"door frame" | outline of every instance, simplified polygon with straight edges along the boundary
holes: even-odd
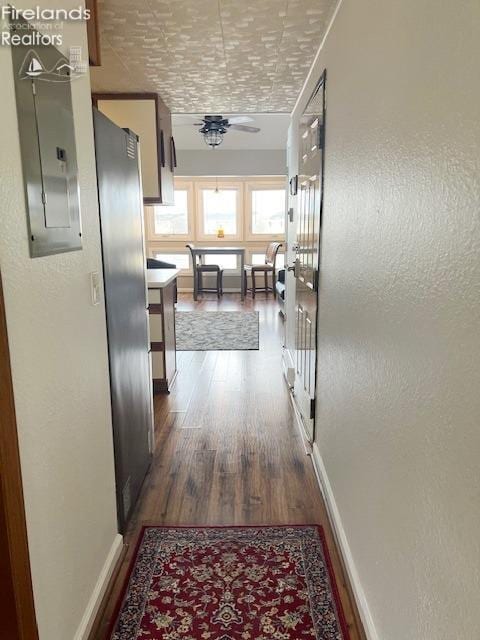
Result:
[[[25,512],[17,429],[6,320],[1,274],[0,275],[0,460],[0,540],[5,543],[0,545],[0,565],[3,569],[1,590],[4,595],[0,600],[0,616],[10,624],[9,632],[11,640],[38,640],[38,631],[35,613]]]

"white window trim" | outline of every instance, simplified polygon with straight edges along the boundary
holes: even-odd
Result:
[[[213,243],[229,241],[243,241],[243,228],[244,224],[243,213],[244,209],[243,192],[243,180],[232,180],[232,181],[221,179],[217,180],[209,180],[195,181],[196,203],[196,240],[203,242],[207,241]],[[224,238],[219,239],[216,234],[206,234],[204,231],[204,217],[202,191],[204,189],[214,189],[218,186],[219,189],[232,189],[236,191],[237,195],[237,234],[225,234]]]
[[[187,234],[155,234],[154,205],[145,205],[145,216],[147,224],[147,238],[148,242],[191,242],[196,235],[195,230],[195,213],[194,190],[194,182],[190,181],[175,179],[174,190],[187,190],[187,196],[188,230]]]
[[[181,269],[179,275],[181,276],[188,275],[193,276],[191,255],[189,250],[183,245],[177,246],[168,245],[166,246],[157,242],[156,243],[150,242],[147,249],[148,257],[156,259],[156,254],[163,252],[167,254],[184,254],[188,256],[188,269]]]
[[[252,191],[256,190],[285,189],[285,219],[287,210],[287,188],[286,179],[282,178],[281,179],[259,180],[249,180],[245,181],[245,202],[244,206],[245,216],[245,241],[259,241],[263,240],[270,241],[285,241],[285,232],[282,234],[263,234],[253,233],[252,228],[253,224],[252,219]]]
[[[224,274],[231,275],[239,275],[240,273],[240,259],[238,255],[234,255],[236,262],[236,267],[232,268],[223,268]],[[210,254],[210,258],[211,258],[213,264],[215,264],[215,260],[217,257],[219,261],[223,256],[223,255]],[[230,253],[225,255],[230,256]]]
[[[285,235],[272,236],[271,234],[249,234],[251,223],[250,215],[251,203],[249,188],[286,188],[286,179],[282,176],[248,176],[221,178],[217,180],[213,177],[187,177],[175,178],[175,187],[180,189],[186,188],[188,192],[189,235],[160,235],[154,233],[153,218],[153,209],[145,205],[146,243],[148,256],[153,257],[158,252],[187,254],[189,258],[189,269],[181,269],[180,276],[192,276],[192,266],[189,250],[184,246],[188,243],[201,244],[216,246],[241,246],[245,248],[245,264],[252,264],[252,253],[264,254],[268,243],[272,241],[279,241],[284,245],[278,253],[284,253],[285,247]],[[202,209],[198,202],[201,197],[201,193],[198,187],[209,188],[214,188],[217,182],[220,189],[224,185],[228,185],[239,190],[238,211],[238,232],[235,236],[227,235],[222,239],[218,239],[216,235],[202,235],[200,231],[203,215]],[[226,276],[240,275],[240,262],[237,258],[237,269],[224,269]]]

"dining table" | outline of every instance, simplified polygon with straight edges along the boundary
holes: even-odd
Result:
[[[243,301],[245,297],[245,280],[244,276],[245,254],[245,248],[236,246],[198,246],[196,245],[191,248],[192,255],[194,259],[194,270],[195,268],[195,257],[199,255],[201,262],[205,255],[235,255],[240,256],[240,284],[241,300]],[[194,284],[197,281],[195,272],[194,274]]]

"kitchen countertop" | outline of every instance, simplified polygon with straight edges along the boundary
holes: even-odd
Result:
[[[147,269],[147,285],[149,289],[160,289],[164,288],[172,282],[179,275],[181,270],[176,268],[171,269]]]

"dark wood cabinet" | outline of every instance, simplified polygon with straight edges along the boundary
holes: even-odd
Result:
[[[180,271],[179,269],[148,269],[147,273],[150,341],[152,368],[153,388],[155,392],[169,392],[176,375],[176,349],[175,316],[176,279]]]
[[[143,195],[145,204],[174,204],[174,175],[176,164],[175,144],[172,131],[172,121],[170,111],[157,93],[103,93],[93,94],[92,98],[95,106],[117,125],[131,130],[139,136],[140,142]]]
[[[176,161],[172,125],[171,113],[161,99],[157,96],[158,99],[157,104],[157,127],[160,137],[159,144],[160,160],[159,167],[160,171],[159,180],[161,188],[162,204],[174,204],[174,173],[176,165]],[[155,198],[151,199],[145,198],[145,202],[149,204],[156,204]]]

